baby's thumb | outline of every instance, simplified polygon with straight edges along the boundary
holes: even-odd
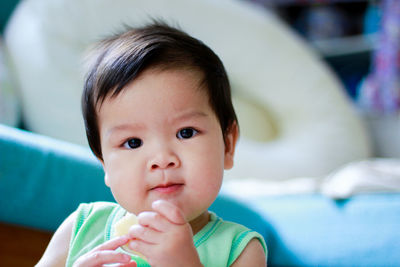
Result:
[[[185,215],[184,217],[183,211],[176,206],[169,202],[164,200],[157,200],[152,203],[152,207],[155,211],[159,213],[169,220],[171,222],[179,225],[186,224]]]

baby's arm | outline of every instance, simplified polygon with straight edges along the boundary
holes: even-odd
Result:
[[[36,267],[47,266],[65,266],[66,261],[68,254],[70,240],[73,226],[75,219],[75,213],[72,213],[60,226],[55,233],[52,238],[42,257],[38,263],[37,263]]]
[[[255,238],[254,237],[247,245],[241,254],[235,261],[231,266],[233,267],[246,266],[262,267],[266,267],[266,256],[263,248],[260,242]]]

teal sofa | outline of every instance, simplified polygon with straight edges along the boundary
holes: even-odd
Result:
[[[225,219],[241,223],[261,233],[265,238],[269,249],[268,266],[400,266],[400,194],[391,194],[368,194],[355,196],[347,200],[335,201],[319,194],[311,194],[255,197],[245,196],[246,200],[239,200],[221,194],[210,208]],[[114,201],[110,192],[103,182],[103,173],[101,166],[88,149],[72,144],[6,126],[0,124],[0,222],[8,224],[28,227],[48,231],[54,231],[64,218],[75,209],[79,203],[101,200]]]

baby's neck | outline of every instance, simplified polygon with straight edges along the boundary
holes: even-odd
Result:
[[[210,215],[208,211],[206,211],[201,214],[201,215],[194,219],[195,220],[190,221],[190,224],[192,229],[193,235],[197,234],[209,221],[210,219]]]

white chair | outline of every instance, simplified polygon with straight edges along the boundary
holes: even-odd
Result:
[[[235,0],[122,0],[116,1],[100,0],[26,0],[21,2],[6,29],[5,40],[20,88],[24,122],[29,129],[39,133],[82,144],[86,143],[80,108],[80,99],[83,82],[82,62],[84,51],[95,41],[120,29],[121,24],[140,25],[152,18],[162,18],[174,25],[178,24],[182,29],[205,42],[222,58],[230,77],[242,135],[238,145],[235,166],[226,176],[232,178],[244,178],[249,177],[280,180],[300,176],[321,176],[348,162],[368,157],[370,153],[369,141],[359,119],[339,82],[329,70],[301,39],[294,34],[273,14],[243,1]]]

